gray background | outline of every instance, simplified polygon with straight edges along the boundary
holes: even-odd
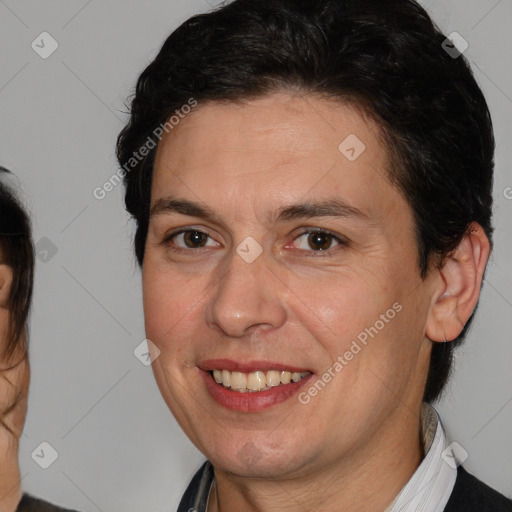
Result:
[[[0,0],[0,163],[17,173],[26,194],[26,202],[34,217],[34,235],[39,247],[31,341],[32,377],[28,417],[20,451],[24,488],[38,496],[84,511],[174,511],[187,483],[203,458],[181,432],[161,398],[150,369],[134,358],[133,351],[144,337],[139,273],[131,249],[133,227],[123,209],[121,185],[99,201],[92,195],[117,169],[113,151],[115,138],[126,119],[124,102],[133,90],[136,78],[174,27],[193,14],[210,8],[205,0],[140,1],[128,0]],[[496,249],[489,268],[477,319],[464,348],[458,354],[455,377],[443,402],[438,406],[450,439],[462,445],[470,455],[464,466],[501,491],[512,496],[512,386],[510,329],[512,314],[511,232],[512,188],[510,128],[512,124],[511,0],[434,0],[422,2],[446,34],[456,30],[470,43],[466,54],[486,95],[494,119],[497,142],[495,193]],[[30,456],[42,441],[50,442],[60,457],[45,471]],[[56,52],[44,60],[31,47],[32,41],[45,30],[60,44]]]

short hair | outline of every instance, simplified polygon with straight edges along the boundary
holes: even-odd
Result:
[[[0,166],[0,264],[11,266],[13,273],[13,278],[7,304],[9,311],[9,324],[7,332],[7,339],[1,350],[0,355],[8,358],[12,356],[16,349],[20,349],[25,355],[27,349],[26,344],[27,336],[23,337],[23,332],[28,332],[27,324],[30,311],[33,290],[34,268],[34,248],[32,238],[30,219],[12,187],[5,182],[5,177],[11,173],[6,169]]]
[[[446,38],[421,6],[414,0],[234,0],[209,13],[194,16],[186,21],[168,37],[157,56],[139,77],[132,102],[129,121],[118,137],[117,158],[124,170],[125,206],[137,224],[134,243],[137,260],[142,265],[149,221],[150,194],[155,148],[128,168],[126,164],[159,126],[192,98],[201,103],[250,99],[281,91],[293,91],[336,99],[363,109],[378,126],[388,154],[388,176],[410,206],[413,213],[420,275],[424,279],[432,265],[439,267],[469,231],[472,222],[480,223],[492,246],[492,189],[495,145],[491,117],[484,97],[464,56],[453,51],[447,52]],[[450,375],[453,349],[463,341],[474,315],[474,311],[460,335],[450,343],[434,343],[424,399],[431,402],[438,398]]]

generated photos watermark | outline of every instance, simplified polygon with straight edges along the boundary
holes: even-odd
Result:
[[[148,136],[145,142],[140,146],[138,150],[133,153],[126,163],[104,182],[102,186],[96,187],[93,191],[93,196],[98,200],[103,200],[107,195],[110,192],[121,183],[124,176],[132,170],[156,147],[158,143],[163,138],[164,133],[168,133],[174,129],[198,104],[197,100],[190,98],[187,102],[178,109],[170,116],[166,122],[161,124],[153,130],[152,134]]]
[[[390,323],[403,308],[400,303],[396,302],[385,313],[380,315],[379,319],[371,326],[366,328],[357,335],[356,339],[353,340],[348,350],[338,356],[335,362],[306,390],[299,393],[298,399],[301,404],[306,405],[325,388],[327,384],[333,380],[349,363],[368,344],[369,338],[373,339],[376,336]]]

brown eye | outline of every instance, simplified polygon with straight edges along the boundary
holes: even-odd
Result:
[[[333,236],[323,232],[318,232],[316,233],[311,233],[308,238],[308,242],[312,248],[320,250],[326,250],[330,248],[332,241]]]
[[[192,248],[203,247],[206,243],[208,235],[199,231],[188,231],[183,233],[183,239],[188,248]]]
[[[338,245],[347,245],[345,240],[327,231],[319,230],[311,231],[305,232],[298,236],[297,239],[296,246],[300,249],[310,252],[316,252],[327,251],[333,247],[333,242],[335,243],[334,247]],[[306,234],[308,238],[304,238]]]
[[[178,251],[194,249],[200,249],[204,247],[214,247],[218,245],[207,233],[195,229],[191,230],[182,230],[168,236],[162,243],[172,249]]]

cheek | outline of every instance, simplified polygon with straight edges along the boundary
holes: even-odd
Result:
[[[195,325],[197,328],[197,316],[200,312],[206,292],[202,279],[185,277],[176,272],[170,272],[168,268],[164,270],[148,261],[146,266],[143,270],[142,282],[143,288],[143,303],[146,335],[161,349],[177,345],[173,341],[177,338],[182,338],[186,332]]]
[[[384,288],[354,275],[332,273],[320,279],[316,278],[314,286],[308,286],[304,283],[296,284],[294,291],[289,297],[288,309],[297,324],[302,337],[309,340],[308,350],[322,358],[323,363],[328,366],[335,360],[349,349],[354,340],[368,338],[365,329],[373,326],[380,316],[392,307],[394,300],[391,293],[386,292]],[[321,357],[319,349],[324,353]]]
[[[158,345],[162,344],[165,335],[176,321],[175,319],[180,313],[179,309],[183,306],[183,302],[177,301],[175,295],[179,286],[175,281],[171,287],[169,276],[165,273],[159,272],[149,261],[144,270],[142,283],[143,287],[143,303],[146,333],[151,340]]]
[[[304,313],[308,310],[320,321],[328,327],[336,327],[335,335],[341,332],[350,333],[354,329],[367,327],[364,323],[370,320],[374,321],[392,305],[395,290],[389,286],[382,272],[380,279],[375,277],[375,273],[352,267],[333,272],[329,272],[322,275],[317,274],[311,281],[309,287],[302,282],[302,292],[295,294],[300,297]]]
[[[295,298],[290,310],[294,312],[300,328],[304,328],[312,334],[311,351],[318,354],[318,345],[322,346],[324,364],[328,366],[340,356],[352,361],[345,376],[358,374],[358,367],[369,365],[384,378],[415,359],[422,338],[421,325],[425,312],[420,300],[419,294],[410,295],[408,283],[418,285],[418,276],[404,268],[400,271],[376,267],[329,274],[314,282],[314,286],[307,287],[303,283],[291,297]]]

